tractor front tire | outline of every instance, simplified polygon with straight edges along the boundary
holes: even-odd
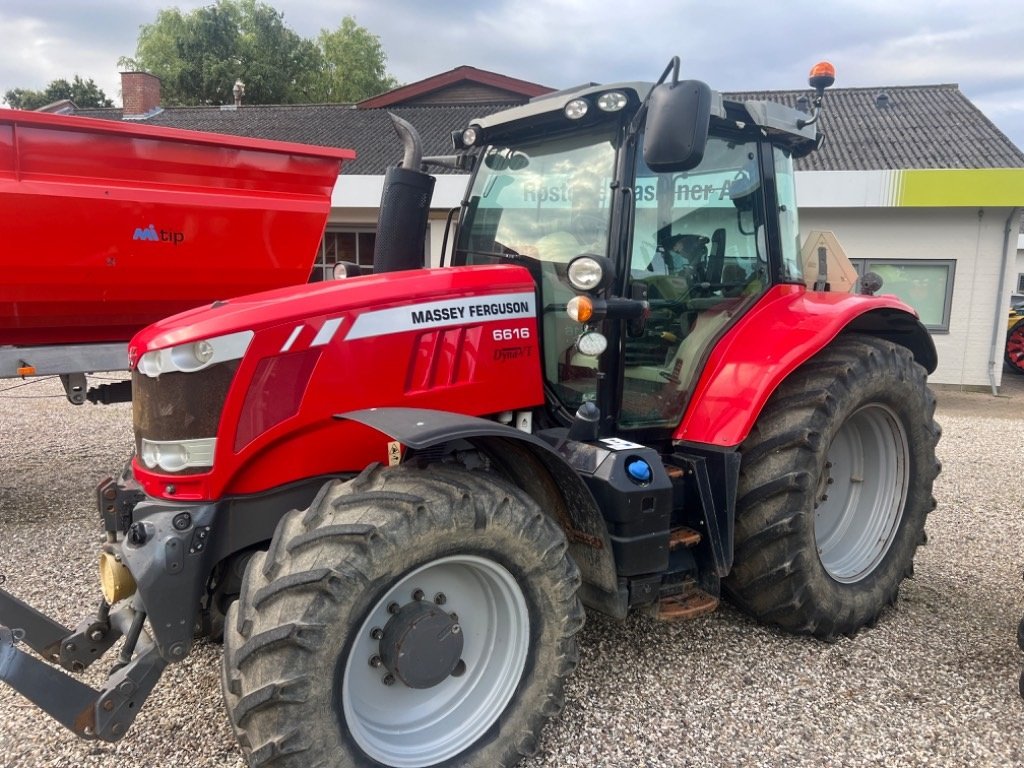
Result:
[[[931,487],[939,469],[934,450],[941,431],[933,419],[935,403],[923,370],[906,348],[871,336],[843,336],[792,374],[770,398],[743,446],[737,506],[734,567],[723,585],[735,604],[761,621],[795,632],[831,640],[874,623],[883,609],[895,602],[901,582],[913,573],[913,557],[923,539],[926,515],[935,505]]]
[[[434,465],[426,469],[372,467],[350,482],[328,482],[308,510],[291,512],[280,523],[268,552],[255,555],[246,572],[239,600],[229,609],[225,630],[223,685],[230,719],[251,767],[432,766],[509,766],[537,750],[542,726],[563,707],[565,682],[578,663],[576,636],[585,618],[577,594],[580,578],[560,528],[520,489],[485,473]]]

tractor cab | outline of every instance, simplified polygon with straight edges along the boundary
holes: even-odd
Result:
[[[537,280],[541,316],[543,371],[553,418],[566,424],[583,404],[594,403],[600,411],[602,435],[641,429],[653,440],[680,424],[704,361],[718,339],[775,284],[803,284],[792,161],[818,146],[817,130],[806,114],[770,102],[730,102],[698,81],[665,81],[676,60],[657,84],[627,83],[553,94],[477,122],[456,138],[476,156],[475,171],[462,214],[453,262],[457,265],[512,263],[526,265]]]

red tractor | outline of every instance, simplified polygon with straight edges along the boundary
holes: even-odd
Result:
[[[239,741],[252,766],[506,766],[535,751],[543,724],[561,710],[586,608],[620,618],[636,611],[671,620],[713,611],[722,595],[764,622],[826,639],[853,634],[895,601],[932,510],[938,429],[926,376],[936,365],[935,347],[913,311],[894,297],[809,290],[802,278],[792,162],[820,145],[816,119],[831,67],[812,71],[813,114],[761,101],[732,102],[699,81],[680,81],[675,59],[656,84],[626,83],[553,94],[479,120],[454,136],[457,153],[424,159],[407,125],[404,165],[389,172],[382,202],[374,274],[220,301],[152,325],[131,340],[135,454],[122,477],[100,484],[98,502],[107,539],[100,556],[103,602],[72,632],[4,592],[0,598],[0,677],[81,737],[112,741],[123,737],[165,667],[186,658],[198,634],[224,635],[223,690]],[[424,269],[422,244],[432,178],[419,169],[434,162],[472,171],[449,267]],[[125,642],[104,686],[98,691],[20,649],[21,642],[70,672],[92,664],[123,635]]]

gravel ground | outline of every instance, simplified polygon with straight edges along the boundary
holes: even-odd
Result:
[[[945,432],[938,451],[945,466],[935,489],[940,505],[928,521],[929,543],[917,556],[916,577],[905,584],[895,610],[886,612],[876,627],[831,644],[790,636],[757,625],[726,606],[708,617],[676,625],[636,618],[619,623],[591,613],[581,637],[581,665],[569,688],[566,711],[546,732],[539,755],[525,766],[770,766],[963,765],[1014,766],[1023,764],[1022,704],[1016,686],[1023,659],[1016,646],[1016,625],[1024,610],[1021,592],[1024,454],[1024,378],[1007,375],[1003,395],[939,391],[939,417]],[[0,570],[10,591],[72,626],[98,599],[94,562],[100,538],[92,497],[95,481],[118,470],[131,444],[129,405],[75,408],[60,399],[53,381],[10,390],[11,382],[0,382]],[[204,644],[186,662],[168,669],[125,740],[113,745],[82,742],[0,685],[0,766],[242,766],[221,702],[218,674],[221,648]],[[104,674],[98,667],[84,677],[95,686]]]

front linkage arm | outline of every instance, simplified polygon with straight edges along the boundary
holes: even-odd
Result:
[[[142,630],[141,615],[127,605],[108,615],[105,604],[98,617],[84,621],[74,633],[6,592],[0,589],[0,616],[20,628],[13,630],[0,624],[0,679],[82,738],[116,741],[124,735],[155,685],[167,663],[159,654],[156,646]],[[22,640],[41,655],[75,671],[81,671],[127,632],[128,638],[120,659],[101,690],[97,690],[19,649],[16,644]],[[130,658],[137,649],[139,654]]]

